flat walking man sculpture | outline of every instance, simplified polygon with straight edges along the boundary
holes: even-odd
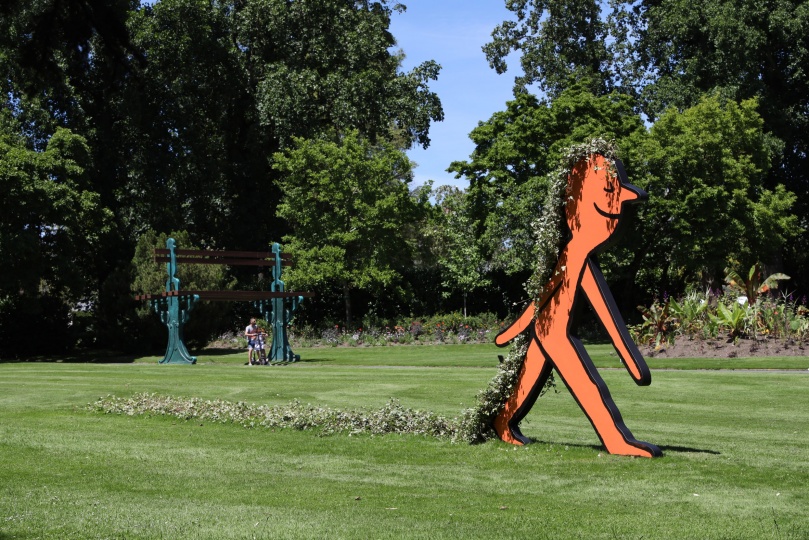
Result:
[[[529,442],[517,426],[533,405],[554,367],[590,421],[608,452],[621,455],[652,457],[663,455],[656,445],[636,440],[626,426],[605,384],[580,341],[571,334],[572,315],[577,303],[585,296],[607,330],[622,362],[638,385],[650,385],[651,374],[639,350],[630,337],[603,276],[592,257],[595,252],[604,248],[615,235],[627,204],[639,202],[648,197],[644,191],[628,183],[622,164],[618,159],[610,160],[599,154],[593,154],[577,162],[569,175],[566,194],[565,215],[571,238],[562,249],[554,272],[539,296],[512,325],[498,335],[495,342],[502,347],[527,330],[529,340],[527,352],[516,386],[492,425],[502,440],[519,445]]]

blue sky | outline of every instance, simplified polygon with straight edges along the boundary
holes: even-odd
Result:
[[[467,182],[445,171],[452,161],[467,159],[474,147],[467,134],[481,121],[487,120],[494,112],[505,109],[506,102],[512,98],[513,79],[519,68],[516,57],[509,62],[509,71],[501,76],[489,67],[481,48],[490,38],[492,30],[502,21],[514,18],[514,14],[508,11],[503,0],[402,0],[408,9],[402,14],[393,13],[390,29],[399,46],[406,54],[404,69],[408,70],[426,60],[433,59],[443,67],[438,79],[430,84],[430,88],[438,94],[442,102],[445,118],[443,122],[433,124],[430,129],[431,145],[425,150],[418,148],[408,152],[410,159],[416,162],[414,186],[432,178],[436,186],[446,184],[467,187]]]

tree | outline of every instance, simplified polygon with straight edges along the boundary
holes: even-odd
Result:
[[[0,271],[0,315],[2,331],[0,342],[11,349],[28,350],[25,346],[30,340],[30,328],[36,323],[51,348],[69,347],[78,336],[68,336],[67,325],[81,307],[89,307],[94,297],[100,240],[109,229],[113,214],[101,205],[99,195],[90,188],[86,172],[91,166],[87,144],[83,138],[65,129],[58,129],[42,151],[31,150],[18,134],[18,127],[4,110],[0,115],[0,190],[4,195],[0,200],[0,252],[5,255]]]
[[[332,138],[305,139],[295,138],[293,147],[275,155],[275,168],[285,176],[278,184],[284,193],[277,213],[291,224],[292,234],[285,237],[285,248],[295,254],[297,264],[290,273],[289,280],[294,286],[316,291],[336,285],[342,293],[346,326],[352,326],[351,290],[360,288],[377,290],[384,287],[401,287],[401,268],[412,263],[412,248],[408,242],[409,233],[426,210],[426,197],[412,198],[408,186],[412,179],[411,163],[403,152],[384,142],[373,144],[354,130]]]
[[[607,45],[608,27],[601,17],[601,4],[594,0],[511,0],[506,2],[506,7],[517,15],[517,21],[506,21],[496,27],[492,34],[492,41],[484,46],[483,50],[492,68],[502,75],[507,69],[506,57],[513,51],[521,51],[520,63],[524,74],[515,78],[515,93],[525,91],[526,87],[534,83],[552,98],[557,96],[576,80],[587,80],[591,86],[590,90],[600,94],[608,93],[614,85],[606,69],[611,60],[611,55]]]
[[[388,30],[392,11],[405,11],[401,4],[388,5],[388,1],[309,1],[252,0],[240,5],[236,19],[237,27],[234,37],[240,50],[244,51],[246,68],[256,86],[258,111],[263,125],[268,127],[283,146],[293,137],[311,138],[330,130],[355,129],[373,142],[377,137],[387,135],[392,124],[407,133],[409,144],[429,145],[429,122],[442,120],[443,114],[438,96],[428,90],[427,83],[437,77],[440,67],[432,61],[425,62],[409,73],[399,72],[401,57],[390,52],[396,41]]]
[[[531,273],[534,238],[531,224],[541,210],[551,173],[555,171],[566,148],[596,137],[618,141],[619,147],[635,145],[629,141],[644,136],[645,130],[639,116],[633,112],[633,100],[627,96],[615,93],[599,97],[589,91],[589,81],[582,81],[561,93],[556,99],[541,101],[527,93],[518,94],[514,100],[508,103],[505,111],[498,112],[474,129],[470,135],[476,146],[468,162],[452,162],[449,170],[470,181],[468,209],[475,224],[475,235],[480,239],[483,257],[496,269],[503,269],[512,274],[519,272]]]
[[[496,267],[509,269],[512,274],[531,271],[534,241],[531,223],[539,214],[548,179],[564,147],[585,140],[595,134],[616,142],[631,182],[649,191],[650,198],[640,207],[635,232],[602,256],[606,275],[630,306],[641,300],[635,295],[681,291],[687,286],[721,281],[722,271],[732,259],[748,266],[760,260],[774,263],[786,244],[801,231],[792,209],[796,196],[781,186],[769,190],[764,183],[770,165],[774,144],[766,134],[754,100],[738,104],[711,95],[683,113],[671,108],[648,131],[632,108],[633,99],[619,94],[596,97],[583,86],[575,85],[550,102],[540,102],[524,93],[472,132],[476,147],[469,162],[455,162],[450,168],[470,179],[470,206],[484,250],[484,257]]]
[[[404,146],[429,144],[429,125],[443,116],[439,99],[428,87],[440,68],[429,61],[405,73],[401,68],[401,52],[394,52],[395,41],[389,30],[390,16],[401,7],[388,1],[302,0],[162,0],[147,4],[126,0],[44,0],[33,3],[15,0],[0,5],[0,65],[3,109],[9,111],[27,146],[42,152],[58,128],[68,128],[85,139],[92,165],[84,170],[88,190],[99,195],[99,205],[115,210],[110,242],[102,242],[92,266],[96,286],[108,292],[119,290],[139,236],[147,230],[187,230],[194,245],[250,250],[291,230],[275,211],[281,197],[277,171],[272,166],[272,155],[290,145],[296,136],[317,137],[324,133],[354,129],[372,141],[389,137],[393,131]]]
[[[516,79],[518,90],[534,83],[554,98],[572,84],[572,76],[586,73],[594,79],[590,89],[600,96],[616,89],[637,99],[636,108],[652,123],[673,106],[681,111],[699,104],[706,93],[739,103],[748,99],[757,99],[764,132],[771,134],[772,165],[762,185],[775,194],[779,185],[796,194],[795,213],[801,217],[809,214],[809,166],[809,114],[809,3],[783,0],[762,3],[751,0],[713,0],[697,3],[651,0],[611,1],[609,10],[589,0],[508,0],[505,5],[516,14],[517,21],[506,21],[492,32],[492,42],[483,47],[492,66],[500,72],[506,71],[505,57],[512,51],[520,51],[524,74]],[[809,233],[805,232],[783,247],[783,264],[801,289],[809,286],[804,276],[809,275]],[[802,231],[809,231],[809,221],[802,217]]]
[[[712,0],[691,5],[685,3],[648,1],[635,4],[633,10],[625,9],[619,19],[636,39],[628,45],[633,51],[630,66],[636,74],[654,74],[650,81],[637,80],[643,108],[650,118],[655,118],[672,105],[681,109],[697,104],[703,93],[716,92],[724,98],[739,102],[753,98],[757,99],[764,132],[774,135],[782,144],[763,185],[772,192],[777,192],[779,184],[798,195],[793,212],[801,217],[802,234],[787,244],[779,255],[785,271],[795,278],[794,285],[803,290],[809,289],[809,256],[809,223],[805,216],[809,215],[809,101],[809,2],[778,0],[763,3],[752,0]]]
[[[773,261],[787,241],[799,232],[797,217],[789,211],[796,197],[781,186],[771,191],[763,186],[771,161],[770,149],[754,99],[737,103],[708,95],[697,105],[682,112],[670,108],[652,127],[648,139],[632,152],[637,152],[636,165],[629,173],[630,179],[649,193],[649,201],[639,209],[640,232],[624,242],[625,256],[632,260],[624,277],[631,281],[636,275],[647,288],[661,293],[681,291],[689,284],[702,285],[721,282],[724,268],[734,259],[746,268],[760,260]]]
[[[467,317],[467,295],[476,289],[488,285],[490,281],[486,274],[488,263],[481,255],[474,232],[473,224],[467,208],[467,196],[465,192],[451,186],[441,186],[434,191],[435,201],[435,213],[427,232],[434,242],[438,265],[442,271],[442,285],[446,289],[445,296],[454,291],[460,291],[463,296],[463,315]]]

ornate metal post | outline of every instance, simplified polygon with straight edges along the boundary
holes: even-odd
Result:
[[[295,311],[303,300],[303,296],[273,298],[268,300],[262,300],[256,303],[262,313],[262,317],[269,321],[272,328],[272,341],[268,359],[272,362],[294,362],[299,360],[300,356],[293,353],[288,340],[287,328]],[[272,251],[275,255],[275,263],[273,267],[273,280],[270,287],[271,292],[285,292],[285,285],[281,278],[282,271],[281,246],[277,243],[272,243]]]
[[[183,296],[173,296],[152,300],[152,306],[159,315],[161,320],[167,327],[169,334],[168,344],[165,356],[159,363],[164,364],[195,364],[198,359],[189,353],[184,342],[183,326],[189,319],[189,314],[199,299],[199,295],[185,295]],[[166,243],[166,247],[170,250],[170,261],[166,263],[168,278],[166,282],[166,292],[179,291],[181,281],[176,277],[177,267],[175,250],[177,245],[173,238],[169,238]]]

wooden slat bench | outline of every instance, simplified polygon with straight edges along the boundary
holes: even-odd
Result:
[[[287,328],[294,312],[305,297],[313,297],[314,293],[306,292],[286,291],[281,276],[283,267],[291,267],[293,263],[289,254],[282,253],[280,245],[274,242],[271,251],[264,252],[244,251],[219,251],[184,249],[177,249],[175,239],[168,238],[165,249],[154,248],[154,259],[156,263],[165,263],[168,275],[166,290],[160,293],[140,294],[135,296],[136,300],[150,302],[170,332],[166,355],[159,363],[195,364],[197,358],[190,355],[184,342],[183,329],[195,304],[200,301],[251,301],[260,310],[262,317],[269,321],[272,327],[272,342],[268,358],[271,363],[294,362],[300,358],[292,352],[288,341]],[[232,290],[204,291],[180,290],[180,281],[176,276],[179,263],[188,264],[215,264],[219,265],[268,267],[272,269],[273,277],[269,291],[236,291]]]

